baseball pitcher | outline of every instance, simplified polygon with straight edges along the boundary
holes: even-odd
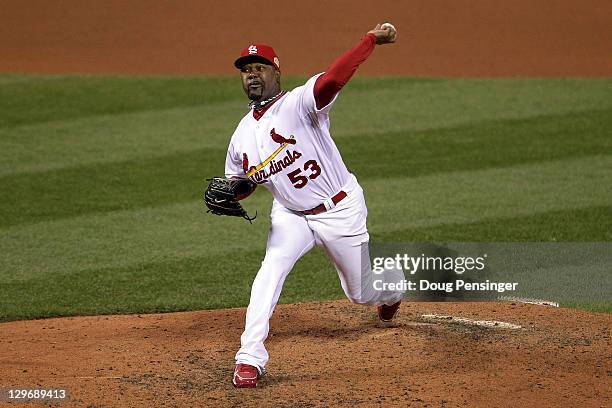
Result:
[[[268,189],[274,197],[271,213],[271,224],[265,257],[253,283],[240,349],[237,353],[233,382],[236,387],[255,387],[263,374],[269,357],[263,344],[269,333],[269,320],[278,301],[285,279],[297,261],[316,245],[322,246],[336,267],[342,287],[348,299],[354,303],[377,305],[380,320],[390,321],[399,309],[401,295],[382,300],[366,282],[371,275],[368,247],[369,237],[366,226],[367,210],[362,189],[354,175],[348,171],[329,131],[330,126],[329,113],[339,93],[362,63],[370,56],[376,45],[394,43],[398,34],[394,26],[386,22],[369,31],[358,44],[337,58],[325,72],[315,75],[303,85],[289,91],[281,90],[281,63],[272,47],[261,44],[249,44],[234,63],[240,74],[243,88],[250,102],[250,110],[239,123],[230,141],[225,164],[225,178],[214,178],[206,193],[205,202],[214,214],[242,216],[252,221],[237,201],[246,198],[258,185]]]

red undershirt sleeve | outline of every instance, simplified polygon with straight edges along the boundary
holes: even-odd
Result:
[[[376,44],[376,38],[374,34],[367,34],[357,45],[337,58],[325,72],[317,78],[314,87],[314,95],[317,109],[321,109],[329,104],[335,96],[354,74],[359,66],[367,59],[374,49]]]

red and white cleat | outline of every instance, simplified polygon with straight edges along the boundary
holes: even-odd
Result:
[[[391,305],[382,305],[377,307],[378,315],[379,319],[383,322],[390,322],[396,316],[401,304],[401,300]]]
[[[251,365],[245,364],[236,364],[232,381],[234,386],[237,388],[256,388],[259,376],[259,372],[257,368]]]

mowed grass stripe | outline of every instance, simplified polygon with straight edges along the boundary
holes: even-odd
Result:
[[[157,156],[227,144],[229,137],[246,110],[246,101],[241,92],[238,78],[155,78],[55,77],[25,76],[12,87],[4,89],[5,100],[10,102],[0,113],[0,121],[10,121],[10,115],[19,117],[20,125],[0,126],[0,174],[45,170],[70,166]],[[612,81],[605,79],[545,79],[481,80],[389,78],[355,78],[343,91],[332,112],[333,134],[336,139],[351,138],[361,134],[373,135],[454,127],[490,120],[524,118],[612,107]],[[289,89],[304,82],[303,78],[283,79],[284,87]],[[38,105],[48,99],[54,102],[42,106]],[[94,93],[87,93],[93,87],[100,87]],[[74,81],[63,89],[60,85]]]
[[[51,278],[53,274],[91,269],[201,256],[213,253],[223,257],[233,257],[245,250],[264,250],[269,226],[270,196],[266,191],[259,191],[244,203],[251,214],[256,210],[260,215],[252,226],[240,218],[217,217],[206,213],[200,200],[164,206],[92,215],[13,227],[2,230],[0,245],[4,252],[0,281],[6,282],[36,277]],[[369,230],[373,235],[398,233],[401,238],[403,230],[461,223],[471,223],[489,219],[520,217],[545,212],[612,205],[612,194],[605,186],[612,185],[612,156],[594,156],[578,160],[565,160],[511,167],[437,174],[418,177],[365,180],[363,184],[369,209]],[[545,233],[533,229],[531,237]]]
[[[492,117],[504,118],[559,113],[573,110],[578,106],[584,109],[611,106],[612,82],[608,78],[590,79],[499,79],[387,78],[369,78],[356,76],[343,90],[337,106],[344,105],[339,111],[360,111],[354,118],[375,127],[379,122],[370,120],[373,115],[384,114],[417,124],[425,122],[443,122],[443,126],[456,125],[457,118],[470,121]],[[245,100],[238,75],[227,77],[169,77],[101,76],[51,76],[0,74],[0,128],[102,115],[216,104],[220,102]],[[304,83],[307,77],[283,77],[283,89],[291,89]],[[385,105],[378,103],[383,96],[386,100]],[[364,101],[364,94],[372,103]]]
[[[224,258],[211,254],[168,262],[154,262],[115,268],[93,269],[69,273],[60,273],[53,275],[52,279],[36,279],[3,284],[3,296],[0,300],[0,321],[45,317],[75,315],[159,312],[230,307],[247,305],[250,293],[250,285],[257,271],[262,255],[261,251],[243,250],[239,256]],[[316,249],[300,260],[294,269],[285,286],[282,301],[287,302],[339,298],[342,294],[337,274],[321,250]]]
[[[369,133],[374,135],[404,131],[419,131],[443,128],[449,128],[491,120],[517,119],[601,109],[607,110],[612,108],[612,79],[595,79],[438,79],[434,82],[412,82],[389,78],[369,78],[362,83],[351,81],[342,91],[332,111],[333,133],[335,137],[349,137],[353,134]]]
[[[531,119],[496,121],[471,126],[410,134],[398,133],[374,136],[360,135],[350,140],[342,139],[340,146],[349,167],[363,180],[385,177],[418,176],[435,173],[509,166],[517,164],[591,155],[612,150],[612,142],[606,129],[612,128],[612,111],[593,111],[560,116],[549,116]],[[95,164],[41,172],[18,174],[0,177],[0,189],[6,197],[0,203],[0,227],[71,217],[88,214],[154,206],[190,200],[200,195],[204,178],[223,173],[225,145],[217,148],[203,149],[154,158],[112,163]]]
[[[185,106],[212,104],[244,97],[240,87],[236,85],[236,79],[228,77],[144,77],[118,76],[40,76],[32,75],[23,77],[18,82],[14,75],[12,81],[0,83],[0,128],[67,119],[75,119],[95,115],[121,113]]]
[[[220,217],[208,214],[202,201],[198,200],[163,206],[99,214],[91,214],[81,217],[45,222],[33,225],[16,226],[3,230],[0,236],[0,246],[4,252],[0,271],[0,283],[37,277],[51,279],[56,273],[70,273],[89,269],[112,268],[154,262],[172,262],[177,259],[215,254],[221,257],[232,256],[251,250],[265,250],[267,233],[270,225],[268,216],[271,206],[270,195],[263,191],[256,191],[245,204],[250,213],[258,211],[260,215],[253,225],[239,217]]]
[[[83,314],[148,312],[223,307],[229,304],[242,304],[248,300],[250,283],[256,272],[257,260],[261,258],[259,251],[243,250],[240,257],[221,258],[213,254],[192,258],[185,258],[175,261],[155,262],[112,268],[93,269],[54,274],[52,279],[35,279],[3,284],[4,295],[0,301],[0,320],[45,316]]]
[[[452,128],[407,133],[403,132],[388,133],[383,135],[368,135],[360,134],[353,138],[339,140],[338,144],[348,166],[362,179],[386,177],[417,176],[436,173],[510,166],[518,164],[567,158],[575,158],[602,153],[612,152],[612,139],[608,133],[612,125],[612,110],[581,112],[524,119],[494,120]]]
[[[238,112],[246,113],[246,103],[233,101],[210,105],[167,109],[158,111],[134,112],[50,122],[8,129],[0,129],[0,176],[19,173],[43,171],[101,163],[117,162],[167,156],[179,152],[187,152],[208,148],[226,148],[240,115]]]
[[[0,320],[12,320],[51,316],[114,313],[158,312],[244,306],[248,304],[250,286],[264,254],[263,248],[249,249],[242,248],[238,257],[217,253],[153,262],[142,262],[116,267],[97,268],[56,273],[42,277],[32,277],[3,284],[3,296],[0,300]],[[417,228],[371,235],[372,241],[406,242],[475,241],[534,241],[562,239],[568,241],[609,240],[612,229],[612,207],[591,207],[575,210],[555,211],[516,217],[489,219],[476,223],[441,225],[429,228]],[[287,279],[281,298],[281,303],[311,300],[343,298],[343,294],[334,268],[320,249],[315,249],[301,259]],[[568,224],[574,224],[570,231],[563,228]]]
[[[148,159],[74,167],[51,171],[13,175],[0,178],[0,190],[4,194],[0,206],[0,227],[71,217],[101,212],[108,212],[156,206],[195,199],[201,196],[206,183],[204,179],[217,175],[223,175],[226,150],[222,147],[215,149],[205,149]]]
[[[157,112],[135,113],[97,116],[93,118],[56,122],[33,126],[25,126],[15,129],[0,129],[0,176],[28,172],[37,172],[79,166],[151,158],[209,148],[226,147],[239,119],[245,112],[245,104],[238,102],[229,102],[209,106],[171,109]],[[440,155],[438,144],[431,148],[434,143],[443,143],[442,148],[454,147],[459,143],[463,149],[468,142],[487,142],[487,146],[473,146],[475,150],[487,148],[496,152],[510,143],[522,144],[526,138],[532,144],[549,142],[549,138],[534,140],[529,137],[531,133],[553,135],[556,129],[567,129],[559,135],[581,131],[575,126],[581,126],[588,120],[586,130],[596,128],[595,134],[588,137],[596,139],[602,132],[596,129],[606,129],[608,111],[587,111],[518,119],[494,119],[447,128],[428,124],[427,130],[415,131],[408,126],[400,131],[385,131],[366,132],[350,127],[352,133],[348,134],[336,130],[342,126],[334,126],[334,137],[346,156],[359,158],[363,150],[371,148],[382,150],[387,156],[390,145],[400,147],[391,151],[401,152],[401,147],[414,149],[413,162],[420,156]],[[507,132],[498,132],[505,126],[514,126],[516,130],[512,140],[503,139],[500,144],[496,135],[507,136]],[[333,120],[341,124],[350,124],[351,118]],[[578,138],[572,138],[563,144],[578,144]],[[394,122],[394,118],[390,117],[381,123]],[[473,129],[479,134],[466,136]],[[599,117],[605,119],[600,123],[596,123]],[[541,146],[547,151],[550,146]],[[578,145],[583,149],[584,142]]]
[[[365,180],[363,184],[369,208],[376,209],[369,212],[370,230],[374,233],[402,230],[407,227],[428,227],[436,225],[474,222],[482,219],[519,216],[555,210],[574,209],[595,206],[607,206],[612,204],[612,192],[607,186],[612,185],[612,156],[593,156],[588,158],[546,162],[511,167],[437,174],[412,178],[404,177],[390,178],[383,180]]]
[[[371,241],[398,242],[522,242],[534,241],[557,242],[576,242],[580,241],[595,242],[601,242],[612,241],[612,206],[595,206],[573,209],[550,211],[522,216],[491,218],[474,222],[436,225],[431,227],[411,228],[389,231],[383,231],[371,234]]]

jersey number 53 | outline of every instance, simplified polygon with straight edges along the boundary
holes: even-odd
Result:
[[[305,161],[303,170],[311,172],[306,176],[301,174],[302,170],[299,168],[291,172],[287,173],[288,178],[289,178],[295,188],[300,189],[306,186],[309,180],[316,179],[321,173],[321,169],[315,160],[310,160],[306,162]]]

